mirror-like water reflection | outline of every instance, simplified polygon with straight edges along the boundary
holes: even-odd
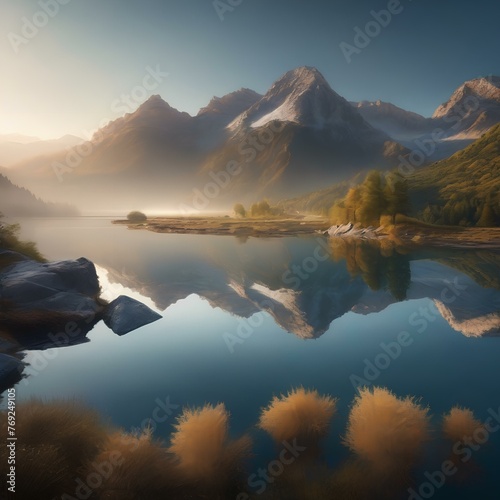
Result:
[[[231,414],[231,429],[238,434],[255,428],[260,408],[267,405],[273,396],[302,385],[339,398],[338,413],[327,441],[327,462],[340,464],[347,454],[338,437],[344,432],[349,408],[360,380],[370,385],[387,387],[399,396],[414,395],[430,406],[434,425],[439,426],[440,416],[456,405],[470,407],[481,420],[500,405],[500,379],[498,371],[500,316],[500,255],[484,251],[408,251],[368,242],[329,241],[321,237],[241,240],[229,237],[158,234],[113,226],[108,219],[22,220],[22,236],[36,241],[43,255],[52,260],[85,256],[97,264],[105,298],[111,299],[124,292],[163,312],[163,320],[119,338],[100,323],[88,335],[89,342],[67,348],[26,351],[26,377],[17,384],[20,400],[36,395],[47,398],[78,397],[126,429],[139,428],[149,420],[158,402],[167,398],[180,407],[224,402]],[[499,466],[499,437],[495,434],[476,458],[487,478],[482,482],[485,496],[495,482],[494,469]],[[273,444],[258,434],[256,447],[260,458],[272,456]],[[154,423],[156,434],[166,440],[172,429],[173,420]],[[463,491],[481,491],[474,482]],[[449,498],[460,498],[452,488]],[[392,357],[384,348],[393,345]]]

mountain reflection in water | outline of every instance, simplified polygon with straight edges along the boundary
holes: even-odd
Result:
[[[180,254],[166,256],[160,252],[149,253],[147,262],[129,262],[126,254],[117,255],[113,261],[99,262],[108,273],[107,277],[111,283],[118,283],[151,298],[159,309],[163,310],[193,293],[205,299],[212,305],[237,316],[247,318],[260,311],[268,312],[283,329],[302,338],[316,338],[327,331],[332,321],[350,311],[360,314],[375,313],[398,301],[428,298],[433,300],[432,314],[440,314],[454,330],[468,336],[496,335],[500,329],[500,256],[488,251],[424,251],[413,252],[375,241],[315,238],[288,238],[268,240],[251,239],[244,243],[233,238],[200,236],[191,238],[194,244]],[[418,327],[418,318],[410,318]]]

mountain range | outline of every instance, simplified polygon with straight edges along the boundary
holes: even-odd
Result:
[[[425,151],[428,160],[439,160],[447,157],[479,138],[493,126],[500,122],[500,77],[492,76],[477,78],[466,82],[456,89],[448,100],[437,108],[431,117],[426,118],[416,113],[407,111],[392,104],[380,101],[371,102],[365,101],[351,103],[372,126],[385,132],[393,139],[412,150],[420,148],[419,144],[432,142],[432,150]],[[434,139],[436,132],[441,136],[439,140]]]
[[[276,81],[264,96],[249,89],[242,89],[219,98],[215,97],[195,117],[173,108],[158,95],[152,96],[135,111],[117,119],[97,131],[91,140],[62,151],[37,156],[11,166],[8,171],[9,178],[49,200],[75,203],[85,211],[113,209],[120,212],[134,208],[167,212],[176,211],[181,207],[210,210],[229,208],[235,201],[250,202],[266,197],[276,200],[294,196],[342,181],[373,168],[384,170],[394,167],[415,149],[415,140],[428,138],[436,129],[442,130],[442,138],[433,141],[433,153],[426,156],[425,161],[448,156],[467,145],[500,120],[500,77],[482,78],[465,82],[429,119],[381,101],[350,103],[334,91],[319,71],[310,67],[301,67],[288,72]]]
[[[52,200],[61,201],[71,200],[83,208],[109,208],[111,192],[113,207],[127,208],[147,205],[177,209],[180,203],[190,206],[195,189],[202,193],[215,176],[222,176],[229,163],[236,163],[241,167],[228,186],[220,189],[210,208],[231,204],[236,200],[249,201],[256,197],[283,197],[349,177],[351,173],[377,165],[384,168],[393,165],[405,150],[384,133],[374,128],[344,99],[333,91],[322,75],[316,69],[303,67],[289,72],[279,79],[264,96],[245,88],[221,98],[215,98],[194,117],[174,109],[158,96],[152,96],[134,112],[113,121],[98,131],[91,140],[66,152],[35,158],[17,165],[8,172],[12,179]]]
[[[298,193],[315,186],[344,179],[354,172],[366,169],[369,164],[385,167],[396,164],[398,154],[404,154],[405,150],[384,133],[368,124],[358,112],[333,90],[318,70],[307,67],[301,67],[287,73],[273,84],[265,95],[233,120],[226,129],[226,139],[212,153],[202,167],[203,172],[216,172],[223,166],[234,160],[242,164],[242,172],[232,181],[232,189],[241,194],[251,186],[255,197],[270,196],[276,198]]]
[[[0,164],[7,168],[11,166],[37,156],[55,154],[65,149],[74,147],[85,141],[83,139],[72,135],[66,135],[60,138],[52,140],[42,140],[36,137],[26,136],[15,134],[8,134],[6,135],[0,135]]]
[[[35,195],[26,189],[16,186],[5,176],[0,173],[0,213],[7,216],[27,216],[31,217],[38,216],[72,216],[79,215],[78,211],[73,207],[68,205],[49,203],[37,198]]]

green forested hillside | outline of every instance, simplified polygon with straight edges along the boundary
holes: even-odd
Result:
[[[404,182],[397,183],[408,193],[410,203],[406,212],[426,222],[437,224],[472,226],[500,226],[500,124],[494,127],[472,144],[448,158],[416,170],[412,175],[403,178]],[[334,214],[337,221],[341,221],[346,217],[353,222],[353,212],[356,217],[364,212],[364,204],[372,213],[379,212],[383,215],[387,210],[387,199],[380,201],[382,205],[373,211],[373,200],[368,204],[362,196],[357,196],[366,182],[359,175],[348,182],[333,185],[329,187],[282,203],[286,210],[326,214],[335,206]],[[380,187],[384,188],[394,173],[385,174],[381,173]]]
[[[449,224],[472,225],[476,224],[489,226],[500,222],[500,124],[491,129],[479,139],[463,150],[458,152],[450,157],[418,170],[408,178],[413,210],[423,221],[441,224]]]
[[[364,174],[356,174],[352,179],[331,185],[323,189],[305,194],[301,196],[279,202],[278,205],[286,211],[291,213],[296,211],[304,213],[310,213],[320,215],[327,215],[330,209],[335,202],[343,198],[347,193],[350,187],[354,186],[362,182],[364,178]]]

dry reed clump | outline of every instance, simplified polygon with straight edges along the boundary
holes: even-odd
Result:
[[[244,459],[248,457],[252,443],[249,437],[245,436],[235,441],[229,441],[228,428],[229,415],[223,403],[215,406],[207,405],[201,408],[185,409],[178,419],[175,428],[168,451],[174,455],[177,460],[179,471],[188,478],[197,478],[206,482],[218,482],[225,477],[232,478]]]
[[[412,466],[422,447],[423,443],[429,439],[429,421],[428,408],[423,408],[411,397],[400,399],[387,389],[374,387],[372,391],[367,388],[361,389],[359,395],[355,399],[349,416],[347,431],[343,440],[346,445],[361,458],[367,461],[378,470],[390,472],[396,469],[405,470]]]
[[[26,447],[18,441],[16,463],[16,489],[13,497],[21,499],[40,498],[53,498],[66,492],[74,490],[76,473],[65,460],[64,456],[56,446],[44,444],[34,447]],[[0,470],[2,477],[6,477],[7,471],[7,457],[2,449],[0,456],[2,463]]]
[[[267,408],[262,410],[258,426],[270,434],[277,443],[285,440],[300,439],[304,442],[316,441],[327,434],[330,422],[335,412],[337,400],[327,396],[320,396],[316,390],[307,390],[301,387],[292,390],[285,396],[275,397]]]
[[[109,471],[108,477],[104,479],[98,493],[99,498],[104,500],[147,500],[169,498],[177,498],[181,492],[181,485],[172,458],[162,446],[161,443],[153,440],[150,432],[146,431],[139,435],[132,435],[121,432],[116,432],[110,435],[106,447],[93,462],[89,468],[90,472],[94,466],[101,467],[108,467]]]
[[[329,498],[339,498],[349,500],[372,500],[376,495],[380,481],[380,477],[375,476],[372,470],[366,462],[357,459],[350,460],[344,463],[334,470],[331,479],[331,486],[333,493]]]
[[[74,401],[57,401],[46,403],[38,400],[17,404],[16,418],[17,436],[25,447],[37,448],[44,445],[54,446],[65,459],[71,467],[76,467],[93,458],[105,444],[108,434],[108,429],[102,422],[98,413]]]
[[[478,429],[483,429],[484,425],[480,421],[475,418],[473,413],[470,409],[458,407],[453,407],[449,412],[443,416],[443,422],[442,426],[443,432],[446,438],[454,442],[462,440],[467,437],[471,438]]]
[[[18,498],[48,498],[74,490],[78,470],[83,467],[96,456],[107,440],[107,430],[96,413],[72,401],[66,401],[45,403],[37,399],[17,404],[16,413],[16,479],[16,494]],[[0,473],[6,474],[8,449],[4,446],[0,448]],[[7,418],[1,418],[0,431],[3,435],[7,435]]]

